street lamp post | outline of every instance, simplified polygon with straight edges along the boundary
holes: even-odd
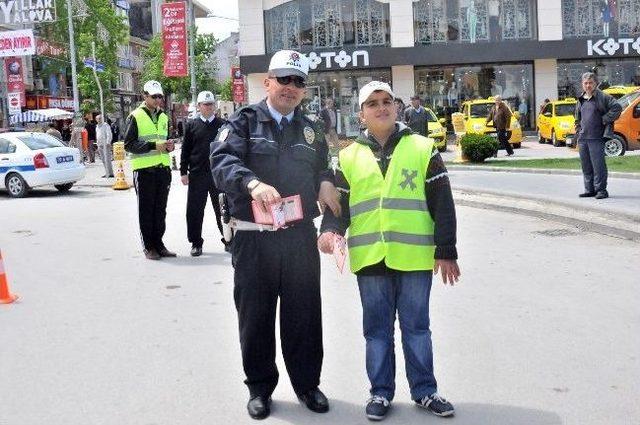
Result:
[[[71,0],[66,0],[68,16],[68,30],[69,34],[70,54],[70,58],[72,73],[72,88],[73,96],[74,118],[79,118],[80,114],[78,86],[77,75],[76,54],[74,36],[74,30],[72,18],[72,13]]]

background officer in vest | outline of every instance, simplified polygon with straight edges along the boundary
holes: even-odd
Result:
[[[388,410],[395,391],[394,324],[397,310],[400,323],[407,375],[413,400],[420,406],[439,416],[453,415],[454,407],[438,394],[433,369],[433,360],[429,319],[429,298],[433,271],[440,271],[445,284],[457,281],[460,274],[457,263],[455,210],[446,168],[432,140],[415,134],[403,124],[395,122],[394,94],[388,84],[374,81],[364,86],[359,92],[360,116],[366,130],[354,143],[340,152],[339,167],[336,171],[336,185],[342,193],[342,217],[336,218],[329,210],[325,211],[318,246],[322,252],[332,253],[336,234],[344,235],[347,228],[351,269],[357,276],[363,310],[363,323],[366,342],[366,367],[371,386],[365,414],[372,420],[381,420]]]
[[[157,260],[163,257],[173,257],[177,255],[167,249],[162,240],[166,227],[166,208],[171,181],[170,159],[169,152],[174,151],[174,140],[167,140],[168,132],[168,117],[160,107],[163,97],[162,87],[159,82],[151,80],[144,84],[144,102],[130,114],[127,120],[124,141],[126,151],[132,154],[131,163],[134,173],[133,179],[138,199],[138,209],[140,229],[145,257],[151,260]]]
[[[219,132],[216,142],[212,144],[211,165],[216,186],[227,195],[235,233],[231,248],[235,270],[234,281],[234,296],[238,312],[243,365],[250,397],[247,407],[250,416],[259,420],[270,414],[271,395],[275,388],[279,377],[275,361],[275,321],[277,301],[280,297],[280,333],[284,360],[295,392],[310,410],[321,413],[329,410],[328,400],[318,388],[323,357],[320,290],[320,263],[316,243],[317,232],[312,220],[319,215],[317,200],[322,201],[339,214],[339,201],[328,166],[328,150],[321,128],[314,128],[314,122],[303,115],[299,106],[304,96],[309,66],[308,58],[297,52],[285,50],[275,53],[271,59],[267,77],[263,82],[268,98],[238,111]],[[259,231],[260,227],[254,223],[250,201],[256,200],[263,209],[285,197],[300,194],[304,217],[302,221],[278,231]]]
[[[188,185],[187,207],[186,214],[188,238],[192,245],[191,256],[200,256],[202,252],[202,227],[207,197],[210,196],[215,215],[218,228],[222,236],[222,228],[221,215],[218,198],[218,191],[213,182],[209,161],[210,145],[224,121],[215,116],[214,95],[209,91],[201,91],[197,97],[197,103],[200,115],[187,122],[184,129],[184,137],[181,149],[181,159],[180,166],[181,180],[184,185]]]

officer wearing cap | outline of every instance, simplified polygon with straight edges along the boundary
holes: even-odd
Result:
[[[209,91],[201,91],[196,98],[199,111],[199,115],[188,121],[185,126],[181,154],[180,168],[181,180],[184,185],[188,185],[188,192],[186,214],[188,240],[192,244],[191,255],[199,257],[202,253],[202,227],[207,196],[210,197],[215,214],[218,228],[222,236],[222,226],[220,209],[218,199],[218,192],[213,182],[209,162],[209,147],[224,122],[215,116],[214,95]]]
[[[276,306],[280,297],[280,332],[282,353],[293,388],[300,400],[312,411],[322,413],[329,410],[328,400],[318,388],[323,356],[320,287],[320,263],[316,243],[317,232],[312,220],[320,214],[316,201],[323,203],[340,215],[339,199],[328,165],[328,150],[321,128],[316,128],[313,121],[303,115],[299,106],[304,96],[309,63],[306,57],[296,51],[284,50],[275,53],[270,62],[267,78],[263,82],[268,97],[260,102],[241,109],[223,126],[211,148],[211,166],[216,186],[228,196],[228,207],[236,227],[231,249],[234,268],[234,297],[238,313],[243,364],[250,396],[247,408],[251,418],[262,419],[270,414],[271,397],[279,378],[275,360],[276,347],[275,330]],[[255,200],[263,209],[291,195],[300,195],[304,218],[292,226],[274,231],[259,231],[265,228],[254,223],[251,201]]]
[[[173,257],[177,255],[167,249],[162,240],[166,227],[165,223],[167,202],[171,180],[170,161],[169,152],[174,150],[174,140],[168,140],[168,117],[160,107],[163,97],[163,91],[159,82],[151,80],[145,83],[143,87],[144,100],[139,107],[132,111],[127,120],[124,141],[126,151],[131,153],[131,164],[134,175],[133,180],[138,199],[138,210],[140,230],[145,258],[152,260],[158,260],[162,257]]]

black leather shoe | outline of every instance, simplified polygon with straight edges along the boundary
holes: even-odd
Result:
[[[315,388],[306,392],[302,394],[298,395],[299,400],[305,404],[311,411],[318,413],[326,413],[329,409],[329,405],[328,400],[324,394],[317,388]]]
[[[597,192],[597,194],[595,195],[595,199],[604,199],[609,197],[608,192],[605,190],[604,190]]]
[[[168,250],[166,247],[165,247],[158,250],[158,255],[159,253],[160,257],[177,257],[177,254]]]
[[[192,246],[190,254],[194,257],[197,257],[202,255],[202,247],[194,246]]]
[[[144,252],[146,258],[150,260],[160,260],[161,257],[157,251],[153,249],[145,249]]]
[[[591,197],[595,197],[596,195],[596,193],[594,192],[587,192],[579,194],[579,197],[582,198]]]
[[[257,396],[250,399],[247,405],[247,410],[251,418],[259,420],[267,418],[270,414],[271,397],[267,398],[263,396]]]

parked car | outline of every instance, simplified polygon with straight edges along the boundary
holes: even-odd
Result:
[[[639,89],[640,87],[635,86],[614,85],[616,86],[610,86],[602,91],[609,94],[615,98],[618,99]]]
[[[605,143],[605,154],[611,157],[624,155],[626,151],[639,150],[640,146],[640,87],[635,91],[622,97],[618,101],[622,106],[623,110],[619,118],[614,122],[614,139],[608,139]],[[567,146],[575,147],[575,138],[567,141]]]
[[[0,180],[6,188],[11,197],[25,197],[31,188],[52,185],[60,192],[68,192],[74,184],[85,176],[85,167],[81,162],[81,155],[79,149],[67,147],[60,141],[54,137],[44,133],[24,132],[8,132],[0,134]]]
[[[446,122],[444,118],[438,119],[435,113],[429,108],[425,107],[427,114],[427,129],[428,137],[433,138],[436,146],[440,152],[446,151],[446,127],[444,126],[445,122]]]
[[[495,105],[495,101],[493,97],[488,98],[472,100],[464,102],[461,107],[461,111],[464,117],[466,133],[486,134],[497,137],[497,131],[491,122],[486,125],[486,120],[489,115],[490,109]],[[512,118],[508,132],[509,142],[515,148],[520,148],[523,138],[522,130],[519,123],[519,112],[512,112]],[[512,109],[507,105],[510,111]]]
[[[575,120],[574,115],[575,113],[576,99],[572,98],[565,98],[567,99],[549,102],[543,109],[537,118],[538,137],[541,144],[549,142],[556,146],[560,146],[564,144],[568,136],[575,134]]]

